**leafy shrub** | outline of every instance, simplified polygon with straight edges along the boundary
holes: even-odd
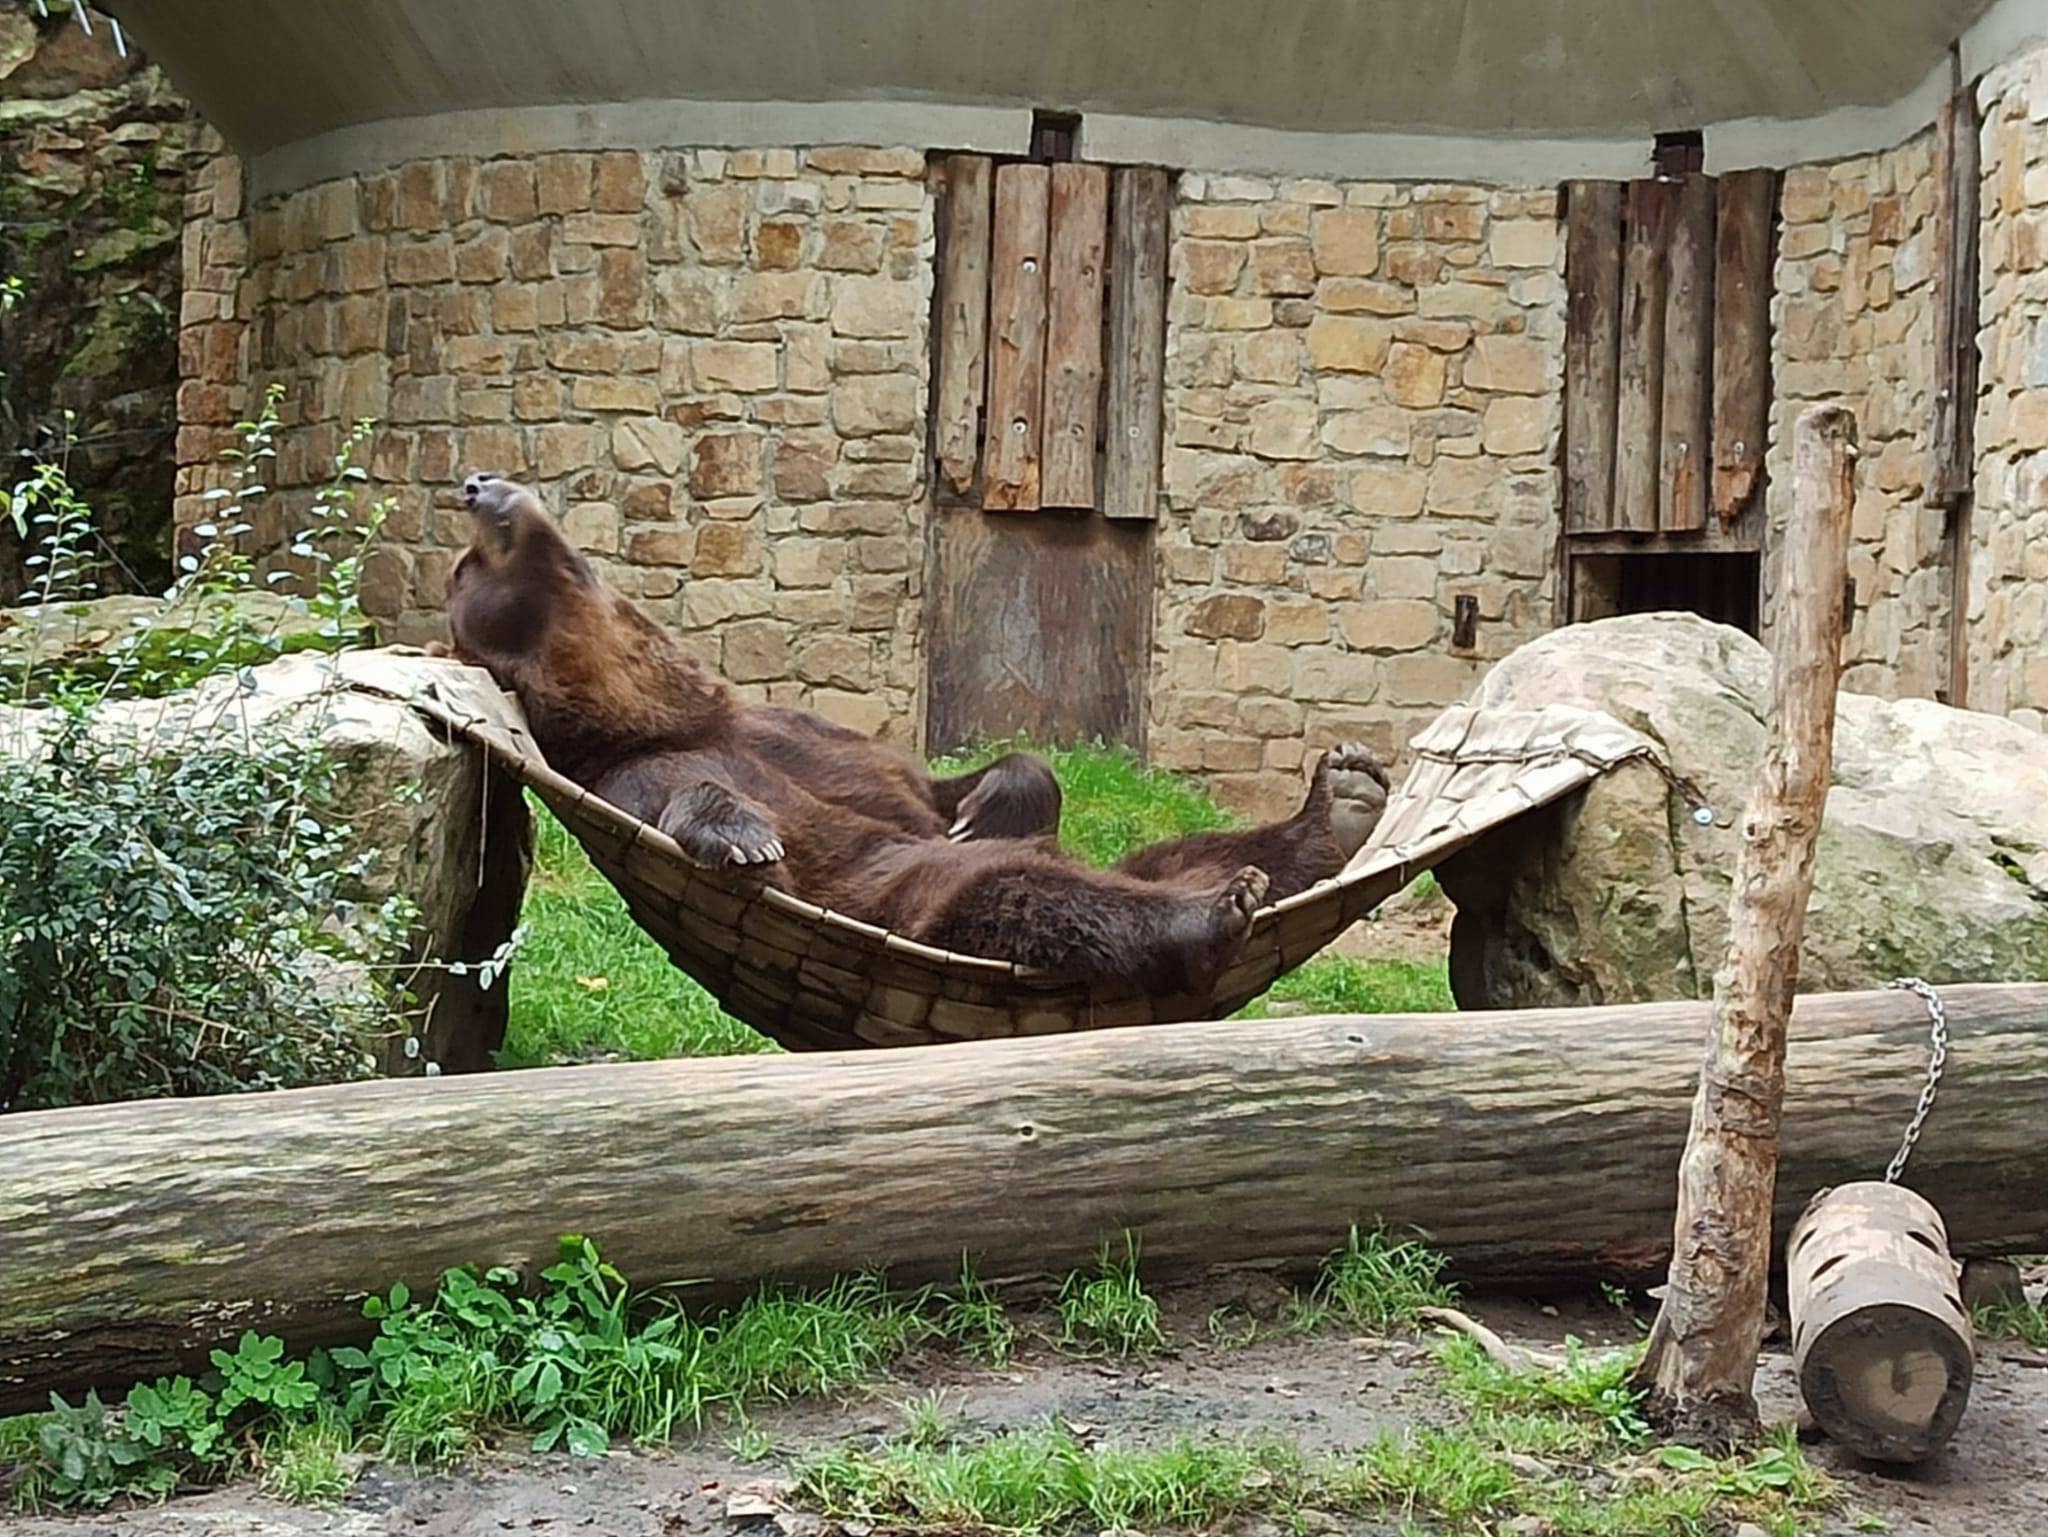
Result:
[[[0,735],[0,1112],[126,1098],[278,1087],[359,1077],[373,1070],[376,1036],[399,1025],[388,975],[400,960],[412,912],[402,899],[367,908],[352,901],[368,862],[350,851],[349,830],[325,814],[338,768],[316,745],[320,700],[253,725],[233,706],[254,683],[250,667],[300,643],[340,647],[362,634],[357,575],[380,514],[357,524],[353,510],[365,424],[350,436],[294,550],[310,589],[250,617],[237,600],[261,589],[253,560],[240,549],[274,444],[281,395],[273,389],[259,418],[240,426],[218,524],[205,524],[161,610],[87,662],[26,656],[10,690],[15,700],[47,703]],[[19,532],[35,535],[33,598],[63,606],[93,591],[93,521],[55,465],[40,465],[14,488],[6,509]],[[204,683],[212,692],[182,715],[177,736],[145,731],[109,703]]]
[[[327,761],[269,733],[241,743],[211,735],[174,756],[96,737],[84,716],[68,716],[38,757],[9,766],[0,781],[0,1110],[327,1082],[363,1076],[371,1070],[373,1036],[389,1022],[390,1005],[373,969],[396,950],[404,932],[399,905],[335,925],[366,862],[348,851],[347,832],[311,812],[332,781]]]

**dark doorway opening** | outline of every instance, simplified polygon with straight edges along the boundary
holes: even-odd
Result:
[[[1717,552],[1713,553],[1618,553],[1579,557],[1574,578],[1581,619],[1592,619],[1639,613],[1685,611],[1737,628],[1754,637],[1760,634],[1760,557],[1754,552]]]

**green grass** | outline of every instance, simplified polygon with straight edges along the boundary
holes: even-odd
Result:
[[[1978,1334],[2015,1339],[2036,1350],[2048,1350],[2048,1306],[2023,1300],[2007,1300],[1978,1308],[1973,1315],[1973,1325]]]
[[[618,894],[556,819],[534,800],[538,837],[534,872],[522,918],[527,937],[510,975],[510,1021],[500,1066],[523,1067],[612,1059],[639,1060],[775,1051],[775,1045],[727,1014],[635,924]],[[1107,865],[1150,843],[1234,823],[1192,779],[1140,765],[1129,749],[1088,747],[1045,750],[1064,789],[1061,838],[1067,848],[1096,865]],[[1268,1018],[1279,1004],[1289,1013],[1435,1012],[1453,1009],[1445,965],[1330,956],[1313,958],[1238,1013],[1239,1018]],[[965,771],[1008,749],[1000,746],[936,764],[944,772]]]
[[[743,1427],[749,1408],[867,1383],[925,1341],[947,1338],[963,1294],[994,1307],[993,1294],[964,1266],[958,1292],[893,1293],[874,1275],[851,1276],[812,1292],[765,1288],[735,1308],[689,1313],[676,1287],[636,1291],[583,1239],[570,1238],[559,1261],[528,1282],[507,1269],[448,1271],[434,1296],[415,1297],[402,1285],[364,1303],[376,1331],[369,1343],[288,1359],[280,1341],[247,1332],[234,1352],[214,1351],[217,1374],[138,1387],[124,1405],[68,1407],[0,1422],[0,1485],[25,1505],[90,1505],[225,1480],[243,1469],[245,1449],[268,1491],[299,1501],[326,1501],[346,1493],[361,1455],[417,1466],[452,1462],[474,1453],[494,1432],[523,1431],[538,1451],[602,1452],[616,1441],[660,1442],[723,1411]],[[237,1399],[229,1378],[252,1371],[257,1397]],[[147,1398],[158,1406],[153,1421],[136,1407]]]
[[[1136,1239],[1127,1232],[1123,1239],[1123,1254],[1118,1258],[1105,1243],[1095,1273],[1076,1271],[1065,1276],[1054,1302],[1061,1327],[1056,1342],[1060,1349],[1079,1354],[1113,1354],[1120,1357],[1144,1357],[1166,1345],[1158,1303],[1144,1288],[1138,1272],[1139,1249]]]
[[[1010,1537],[1058,1537],[1095,1532],[1231,1530],[1258,1517],[1299,1530],[1328,1529],[1332,1514],[1398,1520],[1408,1529],[1467,1534],[1496,1533],[1519,1519],[1557,1537],[1708,1537],[1750,1520],[1779,1537],[1810,1530],[1810,1515],[1832,1500],[1831,1488],[1786,1442],[1773,1443],[1747,1459],[1636,1458],[1603,1472],[1597,1487],[1564,1475],[1530,1476],[1470,1432],[1453,1426],[1384,1434],[1353,1452],[1313,1461],[1285,1441],[1270,1439],[1180,1439],[1155,1450],[1083,1443],[1064,1426],[972,1438],[947,1438],[937,1418],[926,1415],[906,1435],[878,1448],[843,1446],[815,1456],[801,1468],[794,1497],[833,1520],[914,1532],[981,1533]]]
[[[1063,1428],[1004,1435],[966,1444],[929,1445],[908,1439],[873,1451],[843,1447],[815,1457],[802,1469],[796,1495],[832,1518],[927,1532],[981,1532],[1037,1537],[1055,1533],[1205,1528],[1235,1515],[1271,1508],[1275,1486],[1294,1491],[1302,1479],[1299,1455],[1281,1444],[1179,1441],[1162,1450],[1145,1452],[1085,1446]]]
[[[670,962],[665,952],[633,920],[617,890],[594,867],[568,830],[535,799],[537,834],[535,863],[521,918],[527,933],[510,975],[510,1016],[501,1067],[526,1067],[608,1059],[645,1060],[776,1051],[775,1044],[724,1012],[708,992]]]
[[[1416,1327],[1422,1308],[1454,1306],[1456,1289],[1441,1278],[1447,1260],[1416,1238],[1397,1237],[1378,1227],[1364,1232],[1353,1226],[1344,1247],[1325,1259],[1312,1290],[1295,1308],[1297,1326],[1312,1328],[1330,1320],[1379,1331]]]

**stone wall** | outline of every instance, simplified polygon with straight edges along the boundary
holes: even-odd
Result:
[[[365,602],[391,639],[419,642],[442,634],[445,573],[468,536],[457,488],[464,473],[483,468],[529,479],[608,580],[639,600],[752,697],[807,705],[860,728],[911,738],[915,712],[933,207],[924,152],[908,148],[821,147],[432,159],[308,188],[244,212],[237,163],[220,156],[188,198],[178,514],[181,527],[200,520],[232,425],[275,379],[287,387],[273,504],[253,538],[270,548],[328,473],[348,422],[378,418],[370,477],[397,505],[365,580]]]
[[[1178,179],[1167,350],[1166,453],[1149,745],[1157,763],[1206,773],[1220,799],[1245,811],[1277,815],[1299,804],[1305,755],[1337,741],[1360,740],[1405,759],[1406,740],[1493,660],[1551,626],[1564,305],[1554,191],[1272,180],[1186,173]],[[1452,648],[1452,617],[1459,594],[1475,598],[1480,619],[1470,648]]]
[[[1799,414],[1818,401],[1840,401],[1857,414],[1862,452],[1849,563],[1858,601],[1845,652],[1844,687],[1877,695],[1933,697],[1947,685],[1951,578],[1943,557],[1944,512],[1925,497],[1933,425],[1940,296],[1933,135],[1928,132],[1889,152],[1785,172],[1773,311],[1773,400],[1767,498],[1772,531],[1767,549],[1775,548],[1791,504],[1793,426]],[[1766,629],[1777,584],[1766,561]]]
[[[1980,349],[1983,376],[1976,425],[1978,459],[1972,525],[1973,560],[1968,600],[1968,702],[1973,708],[2010,715],[2040,729],[2048,729],[2048,52],[2036,52],[1994,70],[1979,85],[1982,122]]]
[[[108,588],[161,587],[167,580],[177,373],[175,322],[180,290],[178,227],[192,119],[184,103],[138,53],[120,57],[105,26],[88,36],[61,10],[41,21],[23,4],[0,10],[0,278],[20,279],[23,294],[0,329],[0,457],[15,471],[24,452],[60,459],[119,560],[102,574]],[[26,575],[10,529],[0,519],[0,603],[16,596]]]

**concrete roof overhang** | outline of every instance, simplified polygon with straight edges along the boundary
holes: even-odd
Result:
[[[1094,158],[1325,175],[1558,178],[1639,170],[1657,131],[1702,129],[1711,167],[1791,163],[1889,146],[1923,127],[1952,86],[2048,32],[2046,0],[789,0],[103,0],[273,190],[419,155],[594,146],[882,141],[996,150],[1021,148],[1032,107],[1083,112],[1084,152]]]

